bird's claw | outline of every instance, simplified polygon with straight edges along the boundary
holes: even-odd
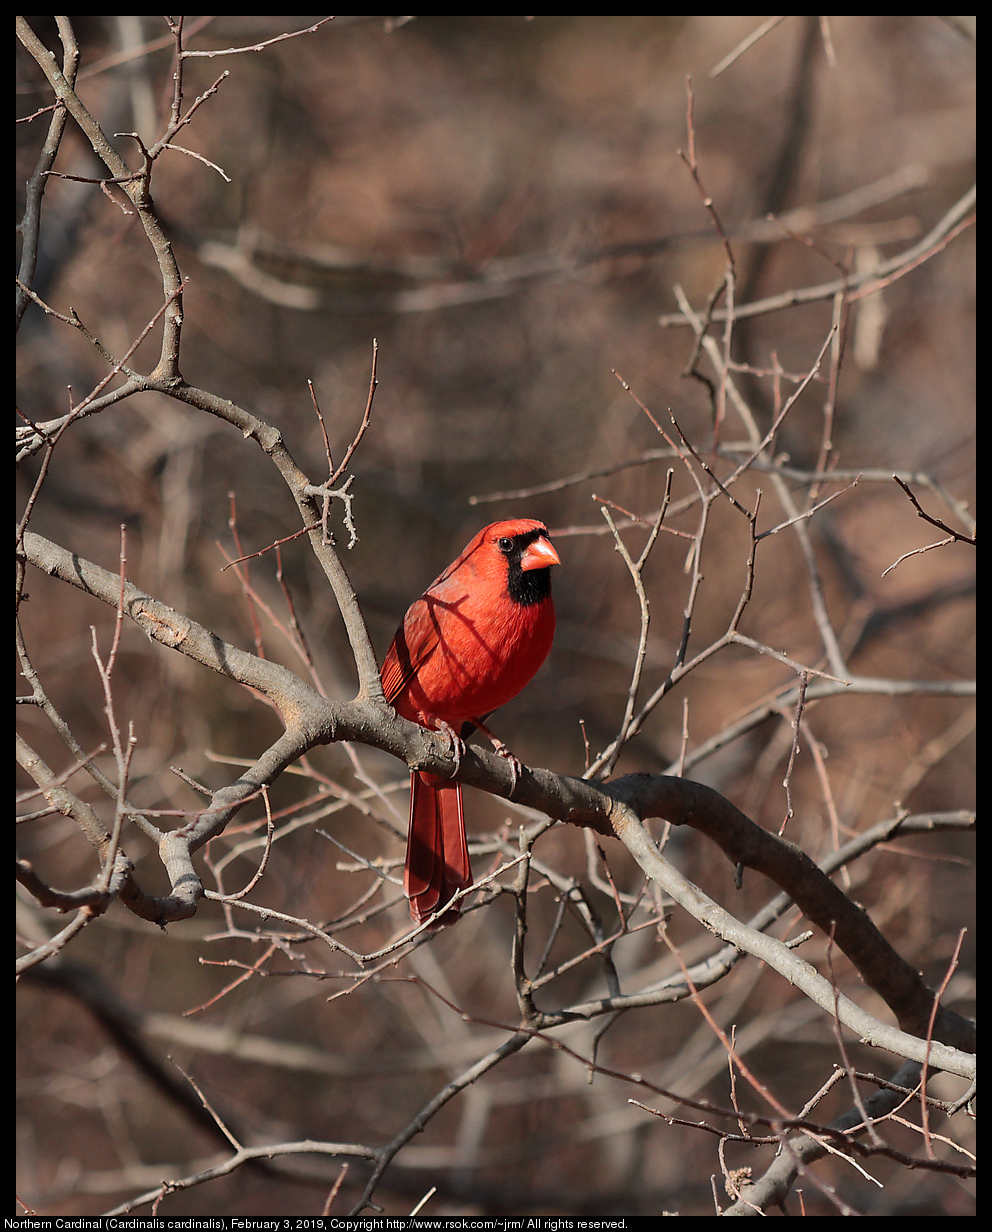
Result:
[[[500,744],[495,753],[510,763],[510,794],[505,800],[513,800],[516,787],[520,781],[520,776],[524,771],[524,767],[518,755],[511,753],[505,744]]]
[[[462,756],[465,750],[464,742],[451,726],[442,720],[437,720],[437,728],[448,737],[454,762],[454,766],[449,777],[453,779],[458,775]]]
[[[471,721],[490,741],[496,754],[508,762],[511,770],[511,788],[507,798],[512,799],[523,771],[523,765],[513,752],[492,732],[484,724],[480,719],[476,718]]]
[[[508,762],[511,772],[511,789],[507,799],[512,799],[523,770],[522,763],[508,747],[499,740],[493,740],[495,753]]]

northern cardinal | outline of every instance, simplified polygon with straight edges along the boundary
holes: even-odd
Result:
[[[462,736],[479,727],[518,770],[520,764],[483,724],[487,715],[513,698],[533,677],[551,648],[556,622],[550,586],[550,566],[561,563],[543,523],[526,518],[494,523],[480,530],[458,557],[409,608],[387,654],[381,673],[385,696],[399,714],[430,729],[448,731],[457,760]],[[461,784],[423,772],[413,770],[404,887],[413,921],[419,924],[472,882],[465,830]],[[457,906],[441,922],[458,917]]]

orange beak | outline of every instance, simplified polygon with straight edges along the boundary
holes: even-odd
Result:
[[[561,563],[558,554],[548,539],[542,536],[529,545],[524,551],[521,558],[521,569],[525,571],[535,569],[544,568]]]

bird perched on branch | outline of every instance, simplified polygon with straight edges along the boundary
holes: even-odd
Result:
[[[464,738],[477,728],[490,738],[497,752],[509,760],[517,778],[521,764],[484,725],[489,714],[515,697],[539,669],[551,648],[556,624],[550,581],[550,566],[561,563],[542,522],[518,518],[486,526],[408,610],[386,656],[381,673],[385,696],[400,715],[432,730],[448,732],[457,766]],[[461,784],[420,771],[412,771],[410,813],[404,884],[415,924],[444,907],[456,892],[472,883],[465,831]],[[457,919],[457,904],[441,921]]]

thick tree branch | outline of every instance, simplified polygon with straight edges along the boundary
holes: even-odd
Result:
[[[55,107],[49,127],[48,133],[34,172],[27,183],[24,212],[21,225],[22,247],[18,276],[19,283],[15,297],[15,320],[18,326],[29,301],[29,296],[26,289],[33,284],[38,255],[42,201],[48,181],[48,173],[52,168],[61,143],[67,117],[65,105]],[[79,59],[79,48],[67,17],[56,17],[64,51],[62,74],[69,88],[74,88]]]
[[[167,303],[160,356],[155,372],[166,377],[177,377],[182,319],[182,279],[171,245],[156,215],[150,192],[151,161],[142,149],[142,171],[132,172],[82,102],[48,51],[22,16],[15,17],[17,36],[44,73],[57,98],[76,122],[95,153],[103,162],[133,204],[157,260]]]

